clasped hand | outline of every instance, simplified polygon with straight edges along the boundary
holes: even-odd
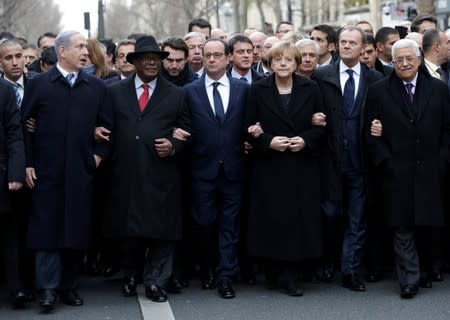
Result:
[[[272,140],[270,144],[270,148],[277,151],[283,152],[289,149],[289,150],[293,152],[297,152],[301,150],[305,147],[305,144],[304,139],[298,136],[292,137],[290,138],[282,136],[275,136]]]

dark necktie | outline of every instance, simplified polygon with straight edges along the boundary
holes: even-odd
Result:
[[[348,115],[351,114],[353,108],[355,89],[355,85],[354,81],[353,74],[354,71],[351,69],[347,69],[346,71],[349,75],[349,77],[345,84],[344,89],[343,100],[344,98],[344,110]]]
[[[20,109],[22,100],[20,93],[20,86],[21,88],[20,84],[16,83],[14,83],[15,91],[16,100],[17,104],[19,107]]]
[[[405,84],[405,86],[407,91],[408,97],[410,103],[413,104],[414,99],[414,95],[412,91],[413,85],[412,83],[409,83]]]
[[[443,69],[439,67],[436,71],[440,76],[440,78],[441,80],[446,82],[448,81],[447,76],[443,70],[441,70]]]
[[[225,116],[223,103],[219,92],[217,88],[220,83],[221,82],[214,82],[213,85],[213,96],[214,108],[216,117],[220,123],[222,123],[224,119]]]
[[[248,81],[246,77],[241,77],[240,80],[242,80],[244,82],[248,83]]]
[[[144,111],[145,108],[147,104],[149,97],[149,86],[147,83],[143,83],[142,86],[144,90],[142,94],[140,95],[139,100],[139,104],[141,112]]]
[[[75,75],[72,73],[68,73],[66,77],[67,81],[69,82],[70,86],[73,86],[74,82]]]

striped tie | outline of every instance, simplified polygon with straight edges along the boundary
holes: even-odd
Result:
[[[21,85],[17,83],[14,83],[15,91],[16,100],[17,104],[19,107],[20,109],[22,100],[20,93],[20,91]]]
[[[73,86],[74,82],[75,75],[72,73],[68,73],[66,77],[67,81],[69,82],[70,86]]]

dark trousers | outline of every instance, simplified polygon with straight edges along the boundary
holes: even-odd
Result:
[[[19,227],[17,217],[13,214],[7,213],[9,214],[2,217],[2,223],[0,229],[0,240],[3,256],[5,275],[7,286],[10,292],[13,293],[23,288],[23,284],[21,276],[21,271],[20,269],[22,264],[20,260],[19,248],[20,244],[19,234]]]
[[[137,273],[139,272],[143,256],[145,256],[145,259],[143,275],[144,286],[148,287],[152,285],[156,285],[165,288],[167,287],[167,283],[172,273],[174,245],[174,241],[154,239],[147,239],[129,238],[122,241],[120,246],[121,256],[121,266],[125,276],[128,277],[136,277]]]
[[[237,244],[239,240],[239,214],[241,203],[243,188],[243,181],[233,181],[226,178],[222,167],[218,177],[212,181],[198,180],[192,181],[193,209],[193,218],[200,227],[199,237],[201,254],[206,269],[214,269],[212,253],[217,251],[217,249],[211,248],[211,244],[215,243],[214,238],[217,234],[216,230],[218,231],[218,265],[216,279],[220,280],[224,279],[229,280],[235,275],[238,269],[238,261]]]
[[[36,252],[35,261],[36,287],[38,291],[46,289],[64,291],[71,290],[77,290],[79,285],[79,276],[81,263],[83,252],[81,251],[69,249],[59,249],[55,250],[40,250]]]
[[[412,229],[406,228],[394,228],[393,233],[393,243],[395,254],[395,259],[398,278],[400,286],[409,285],[417,285],[420,279],[420,272],[419,259],[416,246],[415,233]]]
[[[365,213],[365,203],[366,199],[364,181],[363,176],[359,170],[355,169],[345,169],[343,172],[343,193],[345,197],[344,202],[327,201],[321,205],[326,217],[337,217],[341,212],[345,212],[348,220],[344,233],[341,261],[341,270],[344,275],[350,274],[359,273],[363,257],[363,251],[365,243],[367,219]]]

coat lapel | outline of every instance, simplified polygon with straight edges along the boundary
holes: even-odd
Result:
[[[412,118],[414,113],[413,114],[412,106],[409,102],[407,95],[406,90],[401,79],[393,72],[390,78],[388,83],[389,85],[387,89],[389,93],[397,104],[409,118]]]
[[[206,90],[205,83],[205,78],[206,77],[202,76],[200,81],[197,81],[196,88],[196,90],[198,98],[201,102],[202,109],[203,108],[205,108],[205,112],[207,113],[211,120],[217,124],[219,124],[219,122],[216,117],[213,111],[213,107],[210,103]]]
[[[310,85],[300,77],[293,75],[293,84],[291,98],[288,105],[288,120],[290,120],[296,113],[300,111],[302,107],[309,98],[310,96],[310,91],[305,89]]]
[[[431,77],[431,76],[428,77],[425,75],[420,71],[419,71],[414,98],[414,102],[413,106],[416,108],[417,112],[416,120],[420,119],[421,116],[425,107],[428,103],[432,95],[432,86],[426,84],[427,79],[429,81]]]
[[[148,114],[148,113],[153,111],[153,110],[157,109],[160,104],[164,99],[166,96],[167,88],[171,84],[161,76],[158,76],[156,84],[156,86],[149,99],[145,108],[142,113],[142,115]],[[139,107],[139,100],[138,102],[138,109]]]
[[[264,95],[264,105],[270,110],[284,122],[289,125],[292,126],[291,122],[289,120],[288,115],[284,110],[275,81],[275,76],[273,74],[268,77],[264,79],[261,83],[266,89],[267,94]]]
[[[122,80],[123,83],[125,88],[124,92],[124,96],[126,100],[130,102],[126,104],[132,109],[132,110],[136,115],[140,116],[141,114],[139,103],[136,92],[135,84],[135,80],[136,74],[126,79]]]

